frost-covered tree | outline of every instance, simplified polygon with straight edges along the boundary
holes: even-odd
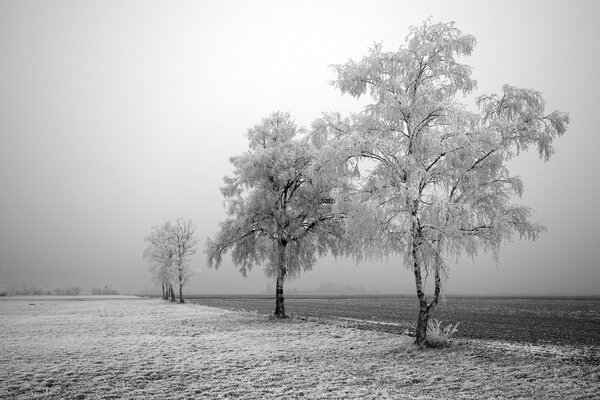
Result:
[[[471,112],[456,100],[458,95],[471,93],[476,87],[469,66],[459,62],[458,57],[470,55],[476,43],[474,36],[464,34],[451,23],[433,23],[427,21],[420,27],[411,27],[405,44],[396,51],[387,52],[377,43],[362,60],[334,66],[338,78],[332,84],[341,91],[357,98],[367,95],[373,100],[362,112],[345,119],[334,113],[326,115],[315,124],[315,140],[332,139],[337,157],[355,165],[360,160],[369,160],[370,172],[357,183],[353,207],[348,212],[348,230],[356,244],[356,257],[399,254],[414,275],[419,306],[416,341],[420,345],[426,343],[428,315],[438,302],[448,257],[457,257],[464,253],[474,257],[480,250],[490,251],[497,257],[500,246],[517,232],[522,238],[535,239],[544,228],[531,220],[533,210],[513,203],[515,195],[520,196],[523,189],[522,181],[509,173],[506,162],[533,145],[546,161],[553,152],[553,139],[565,133],[569,114],[556,111],[545,114],[543,95],[533,90],[504,86],[501,94],[484,95],[477,97],[478,112]],[[430,302],[425,294],[424,279],[432,272],[434,279],[434,292]]]
[[[229,159],[234,167],[233,176],[224,178],[225,186],[220,189],[225,198],[228,218],[220,224],[220,230],[214,239],[208,239],[206,249],[208,264],[217,267],[221,264],[223,254],[231,250],[232,259],[244,276],[255,265],[264,265],[266,275],[276,279],[276,298],[275,317],[286,318],[283,292],[284,280],[312,267],[316,260],[316,255],[322,255],[330,251],[336,256],[341,248],[339,240],[342,236],[340,218],[336,215],[332,201],[332,189],[339,184],[327,162],[318,160],[316,149],[307,140],[298,137],[301,132],[287,113],[276,112],[248,131],[249,151]]]
[[[193,274],[193,271],[189,264],[190,257],[196,253],[196,247],[198,240],[194,238],[195,228],[191,220],[186,220],[179,218],[171,225],[167,235],[169,246],[173,253],[173,264],[175,275],[175,279],[177,283],[179,291],[179,302],[184,304],[183,293],[183,286]]]
[[[160,226],[152,226],[150,234],[143,239],[147,244],[143,257],[153,264],[151,266],[151,271],[154,281],[161,286],[162,294],[162,298],[165,300],[171,299],[174,303],[175,299],[172,284],[171,273],[173,261],[173,252],[168,243],[168,232],[170,229],[170,223],[167,222]]]
[[[178,286],[179,296],[179,302],[184,304],[183,293],[183,286],[193,274],[193,270],[189,264],[190,257],[196,253],[196,247],[198,240],[194,238],[195,228],[191,220],[186,220],[179,218],[173,223],[167,222],[160,226],[152,226],[150,235],[144,239],[148,244],[144,252],[144,257],[153,263],[151,270],[154,280],[161,285],[162,291],[163,299],[170,299],[173,303],[175,300],[175,293],[173,289],[174,284]]]

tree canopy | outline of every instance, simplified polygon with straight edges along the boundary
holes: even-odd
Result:
[[[305,138],[287,113],[276,112],[248,131],[249,151],[229,159],[234,167],[233,176],[224,178],[225,184],[220,190],[225,198],[228,218],[223,222],[215,239],[208,239],[206,252],[209,265],[218,267],[222,261],[223,254],[231,250],[232,259],[244,275],[256,265],[263,265],[268,276],[277,278],[276,315],[284,318],[283,297],[283,281],[286,276],[297,276],[301,271],[310,269],[316,261],[316,256],[330,252],[339,255],[342,232],[339,215],[335,213],[332,200],[332,191],[338,184],[339,179],[329,172],[331,168],[319,159],[315,147]]]
[[[186,220],[178,217],[173,224],[170,220],[159,226],[153,226],[149,235],[143,239],[148,243],[143,255],[143,257],[152,263],[152,271],[154,280],[161,285],[163,292],[163,298],[170,298],[175,302],[175,296],[173,288],[173,284],[179,285],[179,301],[183,304],[183,286],[193,274],[193,270],[189,264],[191,256],[196,253],[196,247],[198,240],[194,238],[195,228],[191,220]]]
[[[447,259],[465,254],[475,256],[480,251],[491,251],[496,258],[502,244],[517,234],[522,238],[535,239],[546,228],[533,220],[533,210],[514,201],[523,194],[523,182],[509,171],[506,162],[533,146],[546,162],[554,152],[553,141],[566,132],[570,116],[560,111],[546,112],[543,96],[535,90],[504,85],[500,94],[481,94],[471,109],[456,100],[473,92],[478,84],[471,76],[471,68],[460,60],[473,52],[476,42],[473,36],[463,33],[452,23],[433,23],[429,19],[420,26],[411,26],[405,44],[395,51],[386,51],[377,42],[361,60],[332,66],[338,76],[331,85],[356,98],[369,97],[371,101],[361,112],[344,117],[334,111],[315,121],[308,138],[297,139],[298,130],[288,114],[276,113],[248,131],[249,151],[230,160],[235,168],[233,177],[226,177],[222,192],[226,199],[228,216],[214,240],[207,240],[208,264],[219,266],[224,253],[231,250],[233,260],[244,274],[256,264],[265,264],[267,275],[277,277],[276,315],[283,316],[283,278],[312,267],[317,256],[331,250],[336,255],[349,248],[356,258],[399,255],[414,275],[419,307],[416,342],[425,345],[430,310],[437,305],[447,267]],[[424,280],[431,272],[436,286],[430,302],[425,295]]]
[[[476,87],[476,81],[471,78],[471,67],[459,62],[459,57],[471,55],[476,42],[473,36],[464,34],[452,23],[433,23],[426,21],[421,27],[411,27],[405,45],[393,52],[384,52],[381,44],[375,44],[362,60],[333,66],[338,78],[331,83],[342,92],[358,98],[367,95],[373,100],[360,113],[344,118],[335,113],[327,114],[315,124],[315,141],[334,141],[337,158],[354,164],[367,158],[374,166],[354,191],[354,218],[349,219],[347,232],[354,233],[355,251],[359,257],[369,254],[399,254],[414,273],[420,311],[417,329],[417,343],[425,343],[429,310],[437,304],[447,258],[465,253],[473,256],[480,250],[490,250],[497,256],[499,247],[516,233],[525,238],[535,239],[544,228],[531,219],[533,210],[513,202],[515,195],[520,196],[523,190],[522,180],[510,174],[505,162],[534,145],[543,159],[547,160],[553,152],[552,141],[565,132],[569,119],[568,114],[558,111],[545,114],[543,96],[536,91],[504,85],[501,94],[480,95],[476,100],[477,111],[470,111],[455,99],[460,94],[470,94]],[[435,288],[433,300],[429,303],[424,293],[423,273],[434,272]],[[364,225],[366,213],[373,220]],[[361,223],[361,230],[351,227]]]

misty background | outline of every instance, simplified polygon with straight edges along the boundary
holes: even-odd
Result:
[[[214,235],[225,216],[220,188],[223,177],[233,171],[227,159],[247,150],[246,131],[274,111],[289,111],[299,126],[307,127],[325,111],[358,112],[364,104],[341,94],[327,83],[336,77],[328,65],[361,58],[374,42],[383,42],[384,50],[394,50],[403,44],[410,25],[419,25],[431,15],[434,21],[455,21],[459,29],[478,38],[474,54],[461,60],[472,67],[479,86],[473,95],[500,91],[504,83],[542,91],[548,110],[569,111],[572,121],[566,134],[555,142],[556,154],[545,164],[533,150],[511,162],[512,172],[522,177],[526,190],[520,202],[533,208],[548,230],[536,243],[516,240],[503,247],[498,264],[488,255],[452,262],[445,294],[599,295],[600,203],[598,152],[600,141],[597,125],[600,60],[599,3],[593,1],[413,2],[391,1],[64,1],[0,0],[0,283],[6,285],[37,284],[47,288],[78,285],[88,294],[92,287],[112,286],[124,293],[157,292],[142,254],[150,227],[178,217],[193,219],[201,246],[192,263],[200,272],[183,289],[189,294],[261,293],[274,287],[257,267],[245,280],[227,257],[219,271],[207,268],[203,251],[205,238]],[[414,278],[398,259],[357,264],[348,259],[324,258],[310,271],[286,283],[286,292],[341,288],[377,293],[414,293]],[[463,100],[472,106],[474,95]]]

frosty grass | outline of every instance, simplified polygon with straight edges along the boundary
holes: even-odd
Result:
[[[571,399],[591,399],[600,397],[599,346],[575,348],[525,345],[488,341],[456,341],[450,349],[420,349],[415,347],[411,337],[357,329],[353,321],[326,319],[292,319],[277,321],[260,314],[226,310],[191,304],[174,304],[152,299],[118,298],[73,300],[30,297],[26,299],[0,299],[0,399],[349,399],[502,399],[506,398]]]

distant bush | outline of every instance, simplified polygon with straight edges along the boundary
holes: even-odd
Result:
[[[6,296],[8,294],[8,290],[7,289],[4,285],[0,284],[0,296]]]
[[[105,288],[100,288],[96,287],[92,288],[92,295],[119,295],[120,293],[119,291],[108,286],[103,287]]]
[[[443,329],[441,325],[441,321],[433,317],[428,323],[427,334],[427,340],[426,345],[433,348],[450,347],[451,343],[451,338],[456,332],[460,323],[456,323],[455,325],[449,324]]]
[[[51,291],[44,288],[40,285],[32,285],[22,284],[21,286],[16,288],[12,286],[8,289],[0,285],[0,296],[9,295],[9,296],[16,295],[79,295],[81,292],[81,288],[77,286],[67,287],[58,287]],[[4,294],[2,294],[2,288],[4,288]]]
[[[43,288],[39,285],[28,286],[27,284],[22,284],[21,288],[19,289],[15,289],[14,292],[15,295],[50,295],[53,293],[52,292]]]
[[[79,295],[81,291],[81,288],[77,286],[73,286],[75,287],[70,287],[62,288],[64,287],[55,288],[54,291],[57,295]]]

